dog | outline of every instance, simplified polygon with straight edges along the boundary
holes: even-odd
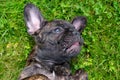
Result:
[[[73,22],[68,22],[64,20],[56,20],[48,21],[44,19],[41,13],[38,8],[34,5],[30,3],[27,3],[24,9],[24,17],[26,24],[28,33],[33,37],[35,41],[35,45],[28,57],[25,68],[23,70],[20,75],[18,80],[88,80],[87,73],[82,69],[77,70],[75,74],[71,74],[70,66],[69,66],[71,58],[72,58],[78,55],[81,49],[81,47],[83,44],[83,39],[81,35],[82,32],[86,26],[87,21],[86,17],[82,16],[75,17],[72,21]]]

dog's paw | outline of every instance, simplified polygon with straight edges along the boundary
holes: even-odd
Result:
[[[86,72],[82,69],[80,69],[76,71],[74,77],[73,75],[73,80],[88,80],[88,76]]]
[[[54,69],[55,73],[60,76],[66,76],[70,75],[71,72],[70,69],[67,68],[63,66],[57,65],[59,66],[55,66]]]

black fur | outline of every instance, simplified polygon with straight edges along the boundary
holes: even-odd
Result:
[[[35,46],[29,56],[27,60],[27,62],[26,66],[20,75],[19,80],[38,80],[36,79],[43,80],[83,80],[87,80],[87,74],[82,70],[82,73],[80,73],[81,70],[79,70],[73,75],[71,75],[70,66],[69,67],[69,62],[71,58],[76,56],[80,51],[83,44],[83,39],[81,35],[82,32],[86,25],[86,21],[87,21],[85,17],[81,16],[74,18],[71,23],[63,20],[59,20],[47,21],[43,18],[38,8],[36,7],[32,4],[27,4],[25,7],[24,12],[24,16],[28,31],[29,34],[34,38],[36,43]],[[85,74],[86,76],[84,76]]]

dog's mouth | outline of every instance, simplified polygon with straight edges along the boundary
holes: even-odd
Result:
[[[63,49],[63,51],[66,53],[63,55],[71,56],[72,57],[76,55],[80,52],[80,43],[79,39],[74,40],[76,39],[74,38],[70,38],[68,39],[69,40],[65,39],[62,45]]]
[[[80,51],[80,42],[74,42],[71,46],[66,49],[66,53],[70,56],[73,56],[77,55]]]
[[[74,49],[79,48],[80,44],[79,42],[74,42],[69,48],[68,46],[67,52],[69,52]]]

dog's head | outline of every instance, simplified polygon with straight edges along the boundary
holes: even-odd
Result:
[[[86,26],[86,22],[87,22],[86,18],[81,16],[77,17],[76,17],[71,21],[73,22],[68,22],[63,20],[59,20],[47,21],[43,18],[41,13],[40,13],[39,9],[32,4],[27,4],[25,7],[24,12],[24,16],[26,24],[28,29],[28,33],[34,37],[35,39],[36,44],[40,47],[39,48],[43,49],[47,48],[48,51],[51,47],[51,52],[49,51],[45,53],[47,54],[45,54],[43,50],[44,55],[43,53],[42,55],[49,56],[60,55],[69,57],[73,57],[74,56],[80,52],[81,45],[83,44],[83,40],[81,34],[81,33],[85,27]]]

